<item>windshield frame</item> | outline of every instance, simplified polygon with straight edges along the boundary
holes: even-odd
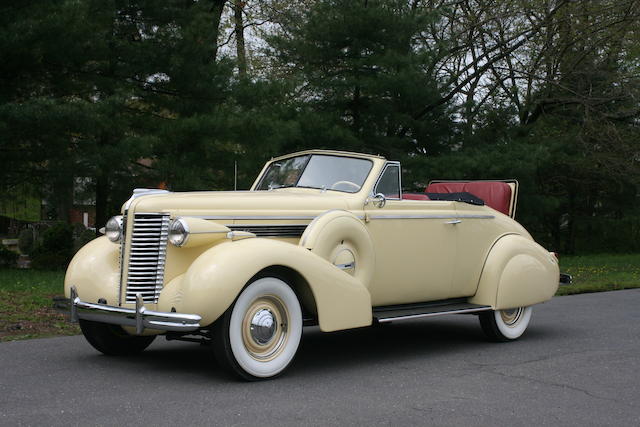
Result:
[[[365,157],[342,155],[327,153],[297,153],[299,154],[284,158],[275,159],[267,164],[261,174],[260,178],[252,191],[270,191],[282,188],[298,188],[315,189],[325,191],[335,191],[348,194],[357,194],[361,192],[370,177],[376,163],[371,159]],[[365,177],[362,182],[360,189],[354,192],[323,187],[303,186],[297,185],[304,174],[312,158],[317,156],[318,157],[327,157],[344,158],[367,161],[369,164],[369,168]],[[284,185],[279,187],[275,187],[271,189],[260,189],[272,165],[277,162],[287,160],[298,157],[304,157],[308,155],[308,159],[305,164],[296,180],[295,184],[289,185]]]

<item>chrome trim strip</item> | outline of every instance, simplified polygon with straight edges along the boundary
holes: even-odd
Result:
[[[223,215],[216,215],[212,216],[208,215],[188,215],[182,217],[193,218],[198,218],[208,220],[313,220],[316,216],[271,216],[267,215],[253,216],[237,216],[231,215],[227,216]]]
[[[119,264],[120,272],[120,276],[118,288],[118,305],[121,306],[122,304],[122,297],[124,274],[125,252],[125,246],[127,230],[128,217],[126,209],[122,221],[122,234],[120,244]]]
[[[136,308],[126,308],[86,302],[82,301],[78,296],[76,287],[72,285],[70,303],[71,321],[76,322],[81,319],[117,325],[135,327],[137,334],[141,334],[145,328],[167,331],[186,332],[198,330],[200,326],[201,316],[193,314],[188,314],[147,310],[140,294],[136,294]]]
[[[203,231],[193,232],[189,232],[189,234],[225,234],[229,232],[227,231],[222,231],[218,230],[216,231]]]
[[[284,227],[307,227],[310,223],[295,224],[295,223],[282,224],[276,223],[268,223],[254,224],[246,223],[244,224],[225,224],[226,227],[255,227],[268,228],[275,227],[273,228]]]
[[[125,202],[124,207],[125,215],[128,210],[132,202],[137,198],[147,195],[160,194],[165,194],[170,192],[167,190],[158,189],[136,188],[133,192],[132,196]]]
[[[232,241],[240,240],[248,238],[253,238],[257,237],[256,235],[250,232],[242,231],[231,231],[227,233],[227,239],[228,239]]]
[[[384,323],[399,320],[406,320],[425,317],[430,317],[442,315],[453,314],[458,314],[488,311],[492,309],[489,305],[484,307],[470,308],[466,309],[454,310],[441,312],[418,314],[395,317],[383,318],[379,318],[378,321],[380,323]]]
[[[314,216],[271,216],[267,215],[255,216],[232,216],[216,215],[212,216],[208,215],[186,215],[181,217],[188,218],[196,218],[208,220],[314,220],[319,216],[332,211],[339,210],[344,210],[342,209],[330,209],[332,210],[325,211]],[[362,220],[364,219],[364,215],[354,215],[358,218]],[[278,225],[303,225],[301,224],[275,224]]]
[[[339,264],[333,264],[340,269],[344,270],[351,269],[355,267],[355,262],[349,262],[351,263]]]
[[[493,215],[422,215],[416,214],[418,215],[372,215],[368,218],[373,219],[461,219],[493,219],[496,217]]]

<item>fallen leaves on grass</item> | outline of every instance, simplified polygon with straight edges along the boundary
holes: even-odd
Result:
[[[80,333],[79,328],[68,321],[68,316],[54,309],[52,303],[53,294],[35,296],[32,292],[0,291],[0,341],[10,341],[20,339],[64,335],[74,335]]]

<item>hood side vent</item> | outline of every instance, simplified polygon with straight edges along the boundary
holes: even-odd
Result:
[[[301,237],[308,224],[280,225],[275,225],[271,224],[267,225],[239,224],[241,225],[235,224],[233,225],[227,225],[227,227],[233,231],[244,231],[252,233],[259,237]]]

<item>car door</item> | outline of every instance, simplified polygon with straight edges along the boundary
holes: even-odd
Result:
[[[375,197],[371,197],[365,208],[365,220],[374,244],[376,256],[375,274],[370,287],[373,306],[421,302],[454,297],[451,288],[456,259],[456,212],[454,202],[442,201],[402,200],[400,166],[397,162],[387,162],[374,188]]]

